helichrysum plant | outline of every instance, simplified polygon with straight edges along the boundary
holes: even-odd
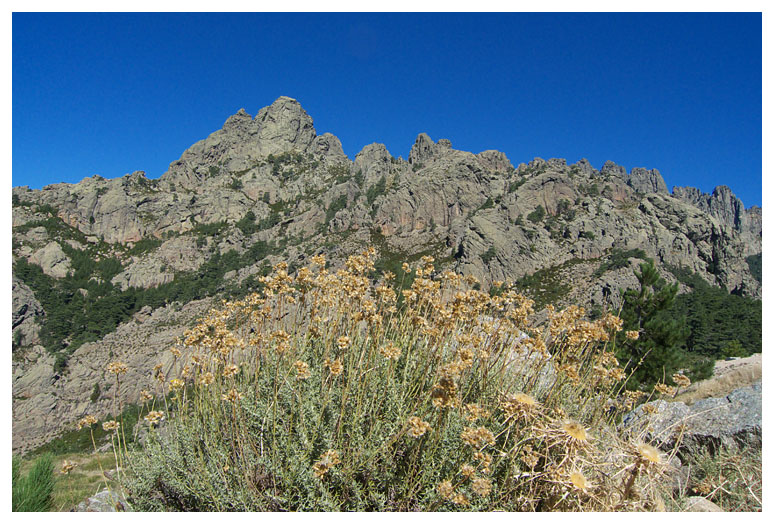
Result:
[[[610,422],[638,396],[619,391],[625,376],[609,345],[623,323],[610,314],[594,322],[584,320],[583,308],[549,309],[549,322],[534,326],[533,302],[502,284],[495,296],[473,288],[476,281],[450,271],[436,272],[431,257],[424,257],[414,269],[412,285],[405,289],[391,273],[374,279],[373,249],[349,258],[342,270],[328,271],[321,255],[291,276],[283,262],[262,280],[263,290],[238,301],[225,301],[185,334],[173,350],[173,367],[155,369],[141,400],[152,408],[141,423],[148,428],[141,449],[118,448],[124,468],[122,480],[134,510],[252,511],[257,510],[419,510],[638,510],[659,507],[651,487],[662,473],[665,459],[642,444],[620,442]],[[107,422],[118,443],[123,439],[120,421]]]

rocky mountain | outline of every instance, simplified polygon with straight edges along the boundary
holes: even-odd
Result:
[[[368,144],[351,160],[344,153],[339,139],[328,133],[317,135],[312,119],[295,99],[281,97],[253,117],[243,110],[228,118],[221,129],[188,148],[160,179],[148,179],[142,171],[109,180],[96,175],[75,184],[52,184],[40,190],[13,187],[14,450],[24,450],[50,439],[86,412],[102,414],[111,409],[99,393],[108,391],[112,382],[104,365],[118,358],[132,365],[134,375],[124,396],[134,403],[160,354],[219,295],[245,292],[278,260],[288,260],[292,269],[301,267],[313,255],[324,252],[335,267],[354,251],[371,244],[378,250],[378,268],[398,272],[401,262],[433,254],[437,266],[476,276],[485,290],[498,281],[516,281],[542,305],[580,303],[592,309],[616,308],[620,289],[637,285],[632,269],[645,257],[653,258],[663,276],[672,281],[671,269],[682,268],[738,294],[761,298],[761,281],[751,270],[750,258],[761,255],[761,208],[747,208],[723,185],[707,195],[694,188],[674,188],[671,194],[658,170],[642,168],[628,170],[608,160],[598,171],[584,159],[570,165],[563,159],[537,159],[514,166],[502,152],[490,150],[476,154],[454,149],[450,141],[419,134],[406,161],[392,156],[383,144]],[[66,310],[76,303],[101,315],[82,319]]]

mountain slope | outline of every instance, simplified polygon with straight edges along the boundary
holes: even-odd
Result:
[[[401,262],[433,254],[437,267],[476,276],[485,290],[498,281],[516,281],[542,305],[579,303],[596,310],[618,307],[619,289],[637,285],[632,270],[643,257],[653,258],[664,277],[673,280],[670,268],[682,268],[735,293],[761,298],[761,282],[751,271],[750,258],[761,255],[761,208],[746,209],[727,187],[718,187],[710,196],[692,188],[674,188],[670,194],[659,171],[634,167],[630,172],[610,161],[596,171],[585,159],[569,166],[563,159],[536,160],[515,167],[503,153],[491,150],[476,154],[453,149],[450,141],[419,134],[407,159],[394,158],[382,144],[369,144],[351,160],[343,153],[339,140],[329,133],[318,135],[309,116],[297,101],[283,96],[253,117],[242,110],[227,120],[221,129],[187,149],[160,179],[150,181],[141,171],[110,181],[95,175],[76,184],[54,184],[39,190],[13,188],[14,321],[14,379],[14,449],[24,449],[51,438],[85,412],[105,413],[112,408],[94,391],[107,392],[112,382],[104,366],[117,358],[131,364],[133,373],[123,394],[132,403],[148,385],[158,356],[217,296],[241,294],[256,287],[256,278],[282,259],[299,269],[314,254],[325,253],[335,267],[354,251],[371,244],[378,250],[378,268],[399,273]]]

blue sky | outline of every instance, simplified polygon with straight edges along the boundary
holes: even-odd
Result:
[[[298,99],[315,121],[316,131],[337,134],[351,159],[366,143],[383,142],[394,156],[406,157],[418,133],[451,140],[454,148],[476,152],[489,149],[503,150],[515,165],[537,157],[563,157],[571,163],[585,156],[598,169],[608,159],[628,167],[659,168],[669,187],[691,185],[708,192],[721,183],[730,186],[746,206],[762,204],[762,30],[760,14],[269,14],[14,14],[12,42],[12,184],[38,188],[53,182],[76,182],[95,173],[110,179],[140,169],[155,179],[189,146],[222,126],[227,117],[243,107],[252,115],[282,94]]]

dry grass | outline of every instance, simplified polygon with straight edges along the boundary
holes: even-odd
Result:
[[[758,381],[761,381],[762,375],[761,354],[757,354],[748,358],[732,361],[718,363],[714,376],[710,378],[691,385],[677,396],[674,400],[690,404],[705,398],[726,396],[736,389],[751,385]]]

